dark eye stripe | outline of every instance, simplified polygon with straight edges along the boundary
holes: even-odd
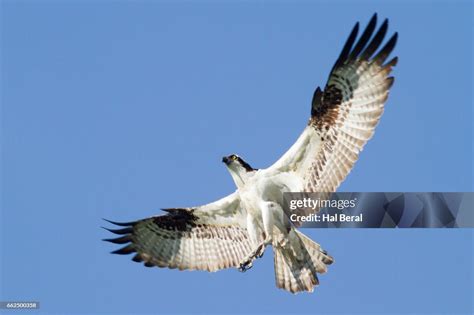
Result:
[[[236,157],[236,160],[239,161],[240,165],[242,165],[246,170],[248,172],[258,170],[251,167],[251,166],[239,157]]]

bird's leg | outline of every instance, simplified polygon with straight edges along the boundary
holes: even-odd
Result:
[[[279,204],[274,202],[262,201],[260,207],[262,212],[263,230],[262,236],[263,241],[257,241],[257,235],[258,235],[255,222],[248,217],[247,220],[247,228],[249,231],[250,236],[255,245],[257,244],[254,250],[241,262],[239,270],[241,271],[245,271],[251,268],[254,260],[263,256],[266,246],[273,243],[274,229],[284,229],[284,215],[283,210]]]
[[[239,271],[244,272],[252,268],[254,260],[262,257],[265,249],[265,245],[267,245],[263,242],[261,243],[260,243],[258,247],[247,256],[240,264]]]
[[[254,218],[250,214],[247,217],[247,228],[251,242],[255,245],[255,249],[248,254],[240,263],[239,271],[244,272],[248,270],[253,266],[252,264],[255,259],[262,257],[265,249],[266,244],[265,241],[261,241],[262,237],[261,236],[261,229],[257,225]],[[267,239],[264,232],[264,239]]]
[[[273,231],[274,225],[274,212],[277,211],[278,207],[277,203],[271,202],[262,202],[261,201],[260,206],[262,213],[262,217],[264,232],[264,243],[267,244],[271,244],[272,242]]]

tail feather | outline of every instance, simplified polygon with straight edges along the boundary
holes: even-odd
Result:
[[[297,234],[302,241],[313,263],[317,267],[316,271],[322,274],[327,272],[327,266],[332,264],[334,261],[333,257],[327,254],[327,252],[323,250],[319,244],[315,242],[305,235],[298,231],[296,231]]]
[[[334,262],[333,258],[321,249],[320,245],[316,243],[301,233],[295,230],[296,236],[297,244],[288,244],[285,246],[274,245],[274,258],[276,285],[280,288],[295,293],[303,291],[313,292],[315,286],[319,285],[319,280],[316,273],[325,273],[327,270],[327,266]]]

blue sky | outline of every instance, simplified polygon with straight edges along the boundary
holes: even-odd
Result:
[[[163,207],[196,205],[208,202],[234,191],[234,184],[220,160],[224,154],[238,153],[257,168],[269,166],[291,145],[305,125],[314,87],[323,84],[355,21],[367,23],[374,11],[390,19],[390,32],[399,31],[399,41],[394,53],[401,59],[394,73],[396,80],[380,124],[340,191],[473,191],[472,2],[453,1],[386,2],[332,2],[238,1],[221,4],[217,2],[125,1],[1,1],[2,174],[1,237],[1,300],[40,300],[42,313],[443,313],[470,313],[473,309],[473,230],[305,230],[337,259],[314,294],[291,295],[275,288],[272,256],[270,251],[245,275],[231,269],[214,274],[145,268],[125,257],[108,254],[115,247],[99,240],[111,236],[101,228],[103,217],[125,222],[156,214]]]

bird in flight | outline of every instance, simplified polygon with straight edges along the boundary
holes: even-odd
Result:
[[[389,76],[397,61],[397,57],[386,61],[397,43],[397,32],[382,46],[388,27],[387,18],[376,31],[377,16],[375,13],[358,39],[359,23],[355,25],[331,71],[324,90],[316,88],[312,100],[310,118],[304,130],[292,147],[278,160],[267,169],[255,169],[235,153],[222,159],[234,181],[237,188],[235,192],[217,201],[202,206],[162,209],[167,213],[128,223],[109,222],[121,227],[107,230],[120,236],[106,241],[126,245],[112,253],[119,254],[134,254],[133,261],[142,262],[148,267],[154,266],[192,270],[216,271],[226,268],[237,268],[241,271],[246,271],[251,267],[255,259],[261,257],[268,245],[273,246],[275,275],[277,287],[291,292],[312,291],[319,282],[317,274],[323,274],[334,260],[322,247],[296,229],[295,225],[284,212],[283,192],[334,192],[349,173],[365,144],[371,138],[383,112],[394,78]]]

